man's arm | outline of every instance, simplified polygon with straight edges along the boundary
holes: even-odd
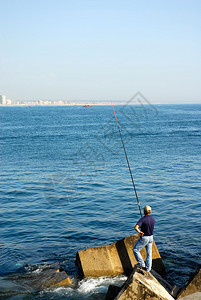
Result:
[[[143,236],[144,234],[144,232],[143,232],[139,229],[139,225],[136,224],[135,226],[135,230],[141,235],[139,236]]]

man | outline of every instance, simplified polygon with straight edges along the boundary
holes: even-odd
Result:
[[[146,268],[146,271],[150,272],[152,265],[152,254],[153,234],[155,220],[151,215],[150,217],[151,211],[152,211],[150,206],[146,205],[147,206],[143,207],[144,211],[144,217],[143,217],[139,220],[135,226],[135,230],[140,234],[140,237],[136,243],[133,249],[134,254],[139,266]],[[145,246],[147,255],[146,260],[146,265],[144,262],[140,253],[140,252]]]

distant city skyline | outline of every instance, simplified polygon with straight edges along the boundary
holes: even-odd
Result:
[[[110,100],[101,100],[97,101],[93,100],[82,100],[84,99],[76,100],[53,100],[49,99],[37,100],[35,99],[22,101],[10,99],[8,97],[7,99],[5,95],[0,95],[0,106],[84,106],[89,107],[87,106],[106,105],[112,105],[110,104],[119,105],[149,105],[147,106],[154,105],[165,105],[170,104],[168,105],[175,104],[179,105],[186,104],[200,104],[201,106],[201,103],[177,103],[151,102],[147,99],[142,94],[138,92],[131,99],[127,100],[118,100],[114,101]]]
[[[119,1],[121,0],[102,1],[88,0],[84,1],[48,0],[40,1],[12,0],[10,1],[0,1],[1,16],[0,21],[0,42],[1,46],[0,59],[0,94],[4,95],[13,101],[45,101],[49,98],[53,101],[90,102],[98,103],[102,101],[127,101],[138,91],[144,94],[150,102],[163,104],[174,103],[201,103],[201,87],[200,83],[201,73],[201,41],[200,36],[201,20],[200,16],[201,8],[201,2],[197,0],[175,0],[161,1],[157,0],[140,2],[135,0]]]

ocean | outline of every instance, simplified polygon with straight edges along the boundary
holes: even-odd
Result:
[[[0,225],[1,229],[0,252],[0,299],[104,299],[110,284],[121,284],[125,279],[124,275],[111,278],[91,278],[79,280],[75,260],[76,252],[93,246],[105,245],[135,233],[134,227],[140,215],[119,133],[111,106],[94,106],[90,107],[74,106],[64,106],[62,107],[1,107],[1,184]],[[167,272],[166,278],[168,282],[182,287],[199,265],[201,254],[201,221],[201,105],[192,105],[135,105],[115,106],[116,112],[141,206],[148,204],[152,207],[152,214],[156,220],[154,238]],[[59,262],[73,281],[73,287],[48,289],[41,291],[22,291],[21,287],[13,284],[16,278],[28,273],[35,272],[43,265]]]

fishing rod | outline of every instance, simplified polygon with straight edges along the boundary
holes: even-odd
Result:
[[[141,217],[143,216],[142,213],[141,209],[140,204],[137,193],[134,181],[131,170],[128,158],[124,144],[120,128],[117,118],[114,108],[112,103],[111,102],[113,110],[116,121],[120,136],[123,147],[127,162],[131,178],[134,189],[135,194],[137,201],[141,216]]]

